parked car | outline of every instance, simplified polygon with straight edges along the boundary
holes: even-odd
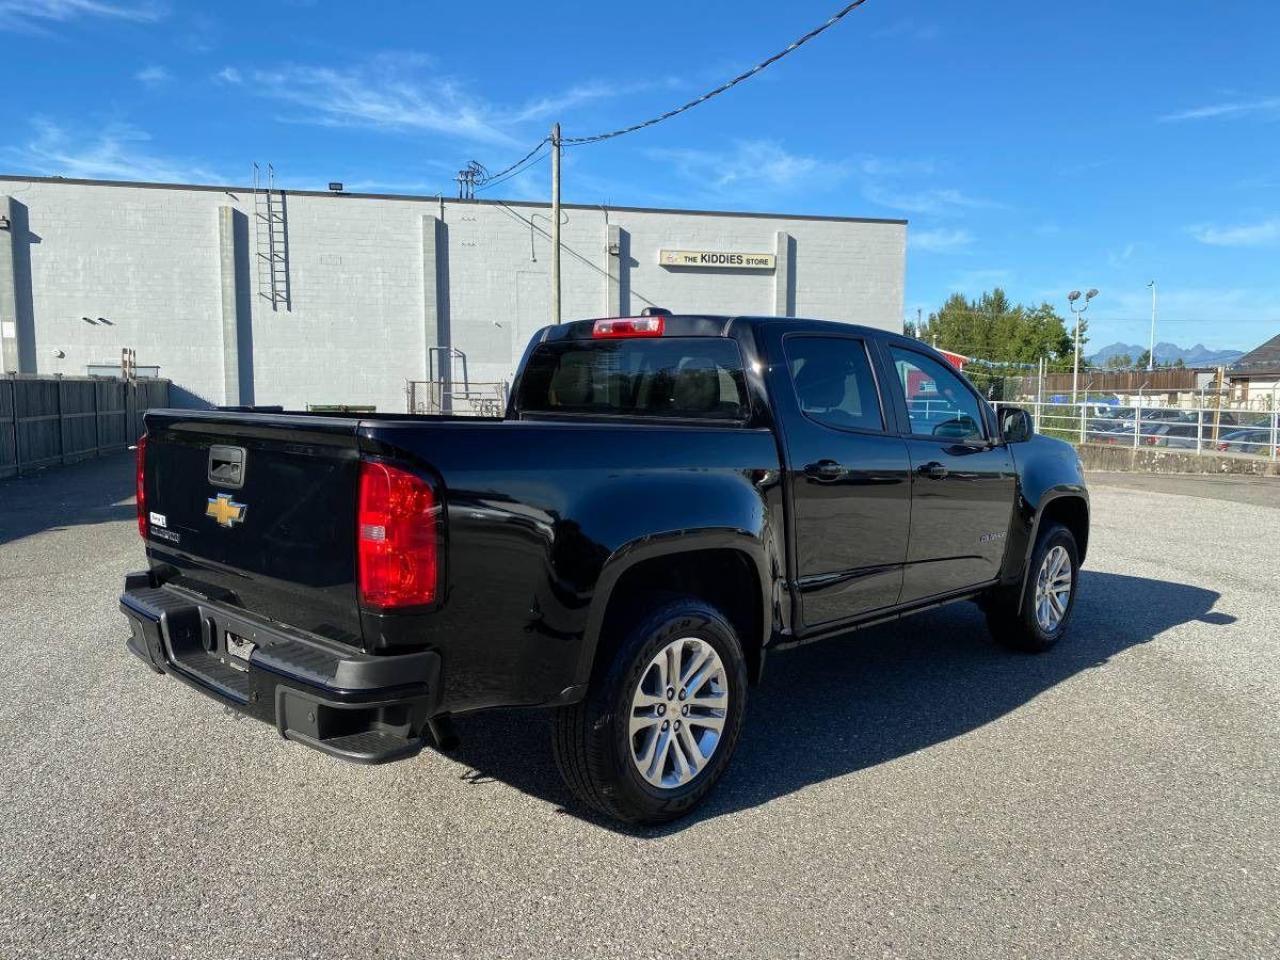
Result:
[[[1193,422],[1196,416],[1188,411],[1177,408],[1165,407],[1143,407],[1128,419],[1139,419],[1143,423]]]
[[[994,410],[942,356],[918,341],[868,328],[809,320],[659,315],[567,323],[538,331],[523,357],[504,418],[152,410],[137,455],[138,520],[149,568],[127,576],[120,606],[132,629],[127,647],[156,671],[275,728],[285,737],[345,760],[372,763],[401,759],[452,740],[451,715],[506,705],[550,709],[554,752],[567,784],[585,803],[624,821],[662,822],[691,811],[720,778],[742,732],[748,691],[775,650],[965,598],[980,601],[994,636],[1017,650],[1044,651],[1062,639],[1070,621],[1089,538],[1089,501],[1079,457],[1068,444],[1036,434],[1025,410]]]
[[[1199,425],[1195,423],[1179,422],[1163,422],[1152,425],[1143,424],[1140,433],[1141,443],[1145,445],[1196,450]]]
[[[1270,428],[1247,428],[1232,431],[1221,435],[1215,447],[1220,452],[1242,453],[1266,456],[1271,456],[1273,435]]]

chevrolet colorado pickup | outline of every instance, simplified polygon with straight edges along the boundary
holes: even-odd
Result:
[[[137,515],[149,568],[127,576],[120,605],[132,628],[128,648],[152,667],[239,711],[274,724],[281,735],[334,756],[369,763],[402,759],[451,739],[450,716],[495,707],[547,707],[558,765],[575,795],[607,815],[634,823],[670,821],[694,808],[723,774],[742,731],[747,696],[771,652],[964,598],[981,603],[995,638],[1021,651],[1046,651],[1067,631],[1089,535],[1089,500],[1079,460],[1070,445],[1034,433],[1025,410],[994,411],[964,377],[927,345],[901,336],[843,323],[761,317],[680,316],[661,314],[574,322],[539,331],[522,358],[504,418],[154,409],[137,448]]]

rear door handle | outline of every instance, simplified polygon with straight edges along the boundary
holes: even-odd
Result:
[[[936,460],[922,465],[917,469],[917,473],[932,479],[942,479],[948,476],[949,471],[946,466]]]
[[[825,459],[808,465],[804,468],[806,476],[821,481],[833,481],[841,478],[845,472],[843,465],[833,460]]]

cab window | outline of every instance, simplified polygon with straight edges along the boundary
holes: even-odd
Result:
[[[856,338],[823,336],[789,336],[785,341],[788,364],[800,408],[806,417],[826,426],[838,429],[882,431],[884,426],[879,398],[864,342]]]
[[[980,401],[965,385],[957,372],[950,366],[913,351],[892,347],[889,351],[898,375],[898,382],[905,400],[912,435],[959,441],[983,440],[985,436]]]

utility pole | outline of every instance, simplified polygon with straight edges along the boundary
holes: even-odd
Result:
[[[552,182],[551,205],[551,237],[552,251],[551,272],[552,324],[559,325],[562,321],[561,298],[561,203],[560,196],[561,174],[561,142],[560,123],[554,123],[551,132],[551,168]]]
[[[1152,300],[1151,325],[1150,333],[1148,371],[1154,370],[1154,356],[1157,301],[1157,295],[1156,282],[1154,279],[1147,284],[1151,288]]]

